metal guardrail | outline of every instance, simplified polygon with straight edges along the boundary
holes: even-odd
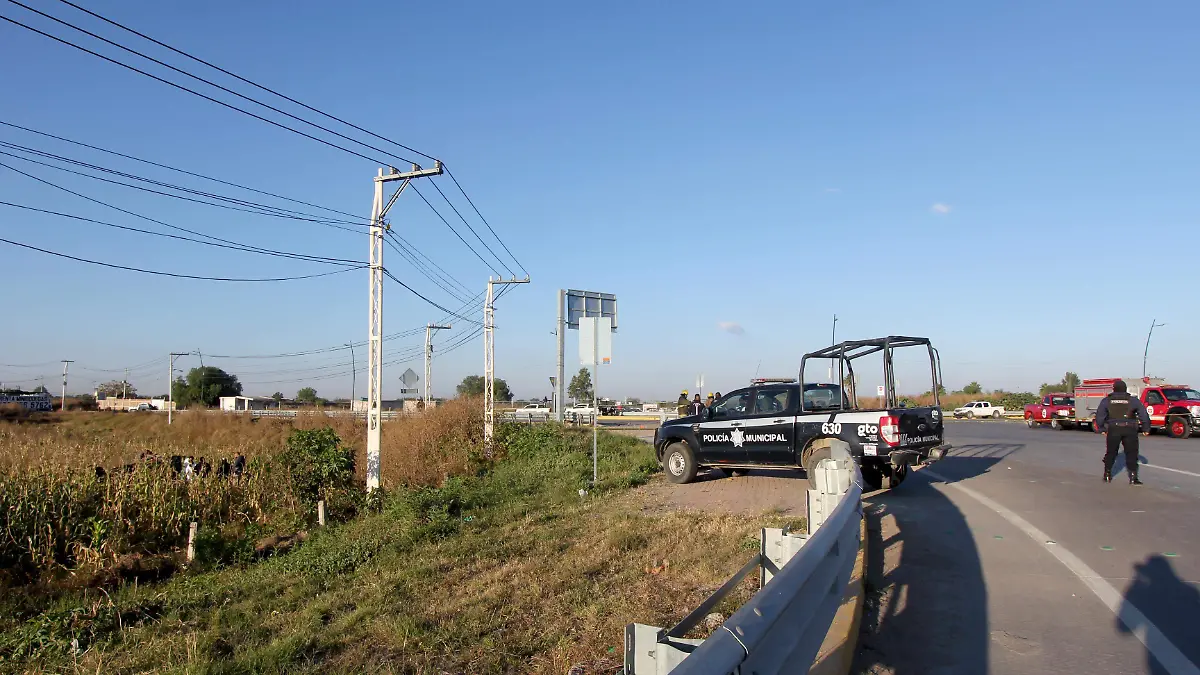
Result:
[[[268,417],[273,418],[295,418],[301,415],[316,415],[323,414],[328,417],[356,417],[365,419],[367,413],[347,410],[292,410],[266,409],[265,410],[231,411],[224,411],[228,414],[248,415],[254,418]],[[397,419],[408,414],[398,411],[381,411],[381,419]]]
[[[823,460],[817,469],[819,490],[808,490],[809,532],[801,534],[770,528],[761,531],[759,554],[697,608],[671,629],[632,623],[626,626],[624,675],[703,675],[809,673],[841,603],[861,545],[862,497],[861,478],[847,444],[835,441],[834,458]],[[760,568],[760,590],[705,640],[684,638],[735,586],[756,568]]]
[[[600,415],[600,419],[620,419],[654,421],[662,422],[679,418],[678,413],[674,411],[668,412],[663,411],[656,413],[626,413],[618,416]],[[524,412],[518,410],[501,413],[500,418],[504,420],[526,422],[542,422],[551,421],[555,418],[553,413],[537,412]],[[573,414],[569,412],[565,415],[567,423],[591,424],[594,414]]]

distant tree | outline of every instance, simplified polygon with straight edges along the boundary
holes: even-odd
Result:
[[[484,396],[485,381],[484,377],[477,375],[470,375],[465,377],[462,381],[456,388],[458,396],[464,397]]]
[[[568,395],[577,401],[589,401],[593,400],[593,386],[590,371],[586,368],[582,368],[572,379],[568,387]]]
[[[209,366],[190,369],[186,377],[177,378],[172,386],[172,397],[176,404],[182,407],[192,405],[217,406],[220,397],[242,395],[243,387],[235,375],[228,374],[220,368]]]
[[[939,384],[938,389],[939,395],[944,395],[948,392],[943,385]],[[931,396],[933,391],[927,391],[922,394],[922,396]]]
[[[1063,383],[1067,391],[1073,392],[1080,384],[1080,378],[1076,373],[1068,371],[1064,374]]]
[[[970,383],[963,387],[962,392],[965,394],[974,395],[981,394],[983,390],[980,384],[975,381],[970,382]]]
[[[630,405],[639,406],[643,403],[642,399],[635,397],[631,397],[626,400]]]
[[[483,396],[485,387],[485,377],[477,375],[471,375],[464,378],[463,381],[455,388],[459,397],[465,397]],[[504,379],[496,378],[493,385],[494,389],[494,396],[496,400],[505,401],[512,401],[514,396]]]
[[[311,387],[304,387],[299,390],[296,395],[296,401],[301,403],[316,404],[319,400],[315,388]]]
[[[1056,383],[1043,383],[1039,390],[1040,395],[1044,395],[1050,393],[1072,393],[1078,386],[1081,380],[1076,373],[1068,371],[1060,382]]]
[[[32,393],[40,394],[49,393],[48,389],[44,385],[40,385],[34,389]]]
[[[99,385],[96,390],[98,394],[102,394],[107,397],[118,397],[137,398],[137,393],[136,388],[131,384],[125,381],[110,381]]]
[[[285,398],[283,394],[277,391],[270,397],[275,400],[276,404],[279,405],[281,401]]]

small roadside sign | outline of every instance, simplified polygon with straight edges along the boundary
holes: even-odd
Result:
[[[878,387],[877,385],[877,396],[882,397],[885,395],[885,388],[883,385],[879,385]]]
[[[404,384],[406,388],[412,388],[420,379],[418,375],[410,368],[404,372],[400,378],[400,381]]]

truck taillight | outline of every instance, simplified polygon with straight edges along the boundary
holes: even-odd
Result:
[[[899,430],[899,418],[895,416],[885,416],[880,418],[879,423],[879,429],[880,437],[886,445],[894,447],[899,444],[900,437]]]

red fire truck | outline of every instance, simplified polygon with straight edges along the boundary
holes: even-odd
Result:
[[[1188,385],[1170,384],[1159,378],[1121,378],[1127,383],[1129,395],[1139,399],[1146,407],[1151,419],[1153,429],[1164,430],[1172,438],[1185,438],[1200,431],[1200,393]],[[1100,402],[1113,391],[1113,383],[1117,378],[1086,379],[1075,389],[1075,423],[1082,425],[1091,425]]]

